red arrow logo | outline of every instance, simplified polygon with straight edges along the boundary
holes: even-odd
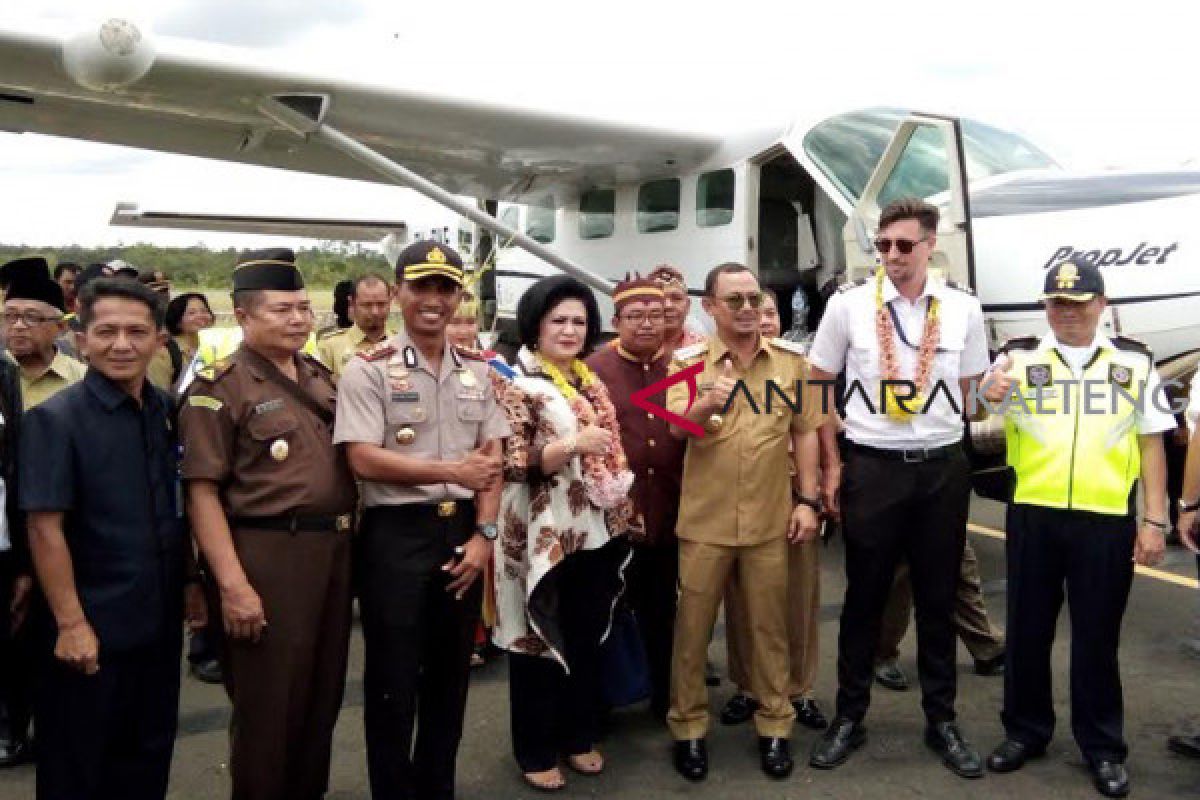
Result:
[[[637,391],[630,396],[631,402],[636,406],[686,431],[692,435],[701,438],[706,434],[703,427],[697,423],[653,403],[648,400],[649,396],[665,390],[679,382],[687,381],[689,394],[685,413],[691,409],[698,392],[696,376],[703,371],[704,362],[700,361],[662,380]]]

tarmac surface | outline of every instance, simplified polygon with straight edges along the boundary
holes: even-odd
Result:
[[[914,631],[903,642],[901,664],[915,685],[907,692],[892,692],[876,685],[868,718],[869,742],[839,769],[827,773],[807,767],[807,753],[817,734],[798,727],[792,741],[798,767],[789,780],[773,782],[760,772],[752,724],[723,728],[714,717],[734,689],[727,680],[711,692],[714,724],[709,737],[711,769],[707,782],[691,785],[675,774],[670,762],[670,740],[664,726],[650,719],[644,705],[613,712],[601,748],[609,762],[604,775],[588,778],[565,770],[569,786],[563,795],[591,797],[726,799],[775,798],[1012,798],[1097,798],[1070,734],[1067,673],[1070,628],[1063,613],[1053,657],[1059,730],[1046,756],[1017,773],[968,782],[951,775],[922,744],[923,723],[916,684]],[[1200,596],[1195,587],[1195,562],[1190,554],[1174,547],[1155,574],[1138,574],[1125,619],[1121,657],[1126,706],[1126,733],[1131,749],[1129,764],[1134,798],[1200,797],[1200,763],[1167,752],[1165,738],[1187,715],[1200,715],[1200,661],[1182,643],[1196,635]],[[506,667],[502,657],[475,671],[458,768],[459,800],[544,796],[525,788],[510,752]],[[228,706],[222,690],[185,676],[170,798],[228,798],[227,741]],[[328,800],[368,799],[362,719],[362,639],[355,631],[345,703],[338,725]],[[966,735],[985,755],[1003,736],[998,714],[1002,697],[1002,678],[975,676],[969,654],[960,645],[958,711]],[[821,663],[816,697],[828,715],[834,706],[837,621],[844,584],[840,542],[834,540],[823,553]],[[1000,625],[1004,617],[1004,561],[1001,508],[985,501],[974,502],[971,537],[980,559],[989,610]],[[34,769],[27,766],[0,772],[0,800],[33,800]],[[719,623],[710,655],[723,669],[725,660],[723,632]]]

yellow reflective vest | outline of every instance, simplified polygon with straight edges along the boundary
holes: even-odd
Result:
[[[1007,459],[1017,478],[1012,502],[1122,516],[1131,512],[1131,493],[1140,473],[1141,460],[1138,439],[1138,410],[1153,401],[1145,389],[1154,366],[1151,353],[1142,343],[1123,337],[1104,340],[1078,377],[1048,340],[1027,337],[1008,342],[1003,349],[1013,359],[1010,373],[1018,383],[1005,405]]]

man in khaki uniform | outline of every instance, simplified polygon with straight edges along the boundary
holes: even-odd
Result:
[[[318,339],[317,356],[333,372],[335,380],[339,379],[347,363],[356,353],[368,350],[383,341],[395,331],[389,330],[388,321],[392,297],[392,287],[384,278],[376,274],[370,273],[355,279],[349,301],[354,324],[344,329],[338,329]]]
[[[332,443],[336,391],[329,371],[317,360],[300,352],[314,324],[310,304],[291,250],[268,250],[248,256],[234,272],[234,308],[245,337],[230,358],[198,373],[181,406],[180,426],[190,522],[214,581],[225,632],[222,668],[233,707],[230,765],[234,800],[317,800],[327,791],[332,736],[343,694],[351,619],[351,531],[356,500],[354,483],[344,458]]]
[[[672,665],[671,708],[667,719],[675,740],[675,768],[689,780],[702,780],[707,774],[708,694],[704,678],[705,657],[715,618],[729,578],[736,570],[748,621],[752,631],[750,689],[762,704],[755,715],[764,772],[773,777],[786,777],[793,767],[788,739],[796,715],[788,697],[789,662],[786,617],[788,544],[816,536],[817,446],[815,431],[823,419],[818,394],[796,386],[807,378],[807,364],[796,345],[760,337],[759,322],[763,295],[752,272],[740,264],[722,264],[708,273],[703,304],[718,326],[716,338],[675,351],[672,373],[704,364],[695,384],[683,380],[668,389],[667,410],[683,417],[693,431],[686,450],[678,525],[680,591]],[[791,407],[776,394],[767,407],[768,380],[775,383],[792,402]],[[673,435],[686,435],[683,425],[672,426]],[[794,463],[796,480],[789,478],[789,463]],[[793,509],[793,488],[797,489],[798,502]]]
[[[82,379],[86,372],[85,365],[61,352],[56,345],[56,340],[66,329],[64,318],[65,305],[61,286],[50,278],[47,270],[45,276],[20,278],[9,285],[4,304],[4,329],[9,358],[20,366],[20,382],[23,407],[27,410],[39,404],[68,386]]]

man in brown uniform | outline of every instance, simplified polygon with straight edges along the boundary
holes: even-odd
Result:
[[[707,774],[708,695],[704,680],[705,653],[728,578],[736,569],[747,619],[752,631],[750,689],[761,704],[755,715],[763,771],[773,777],[787,777],[793,767],[788,738],[796,715],[788,696],[789,662],[786,611],[789,543],[809,540],[817,534],[817,428],[823,420],[819,395],[806,387],[807,363],[796,344],[761,338],[759,327],[763,295],[754,274],[741,264],[723,264],[711,270],[706,281],[704,307],[717,324],[716,338],[675,352],[672,372],[703,365],[694,385],[682,380],[668,389],[668,410],[705,429],[688,439],[677,533],[680,543],[680,593],[673,655],[671,705],[667,720],[675,739],[675,769],[691,780],[702,780]],[[789,404],[775,394],[767,406],[768,381],[786,394]],[[673,426],[671,432],[682,437],[685,429]],[[794,464],[795,478],[789,477],[789,463]],[[691,398],[698,383],[699,397]],[[793,490],[798,501],[793,510]]]
[[[356,547],[359,594],[365,643],[364,716],[371,795],[376,800],[453,800],[455,762],[462,730],[475,632],[480,614],[484,568],[492,557],[500,495],[500,440],[511,432],[480,356],[447,343],[446,327],[460,303],[464,278],[461,258],[449,247],[427,239],[406,247],[397,261],[397,300],[404,317],[405,331],[350,361],[340,381],[335,442],[345,445],[348,459],[363,488],[364,515]]]
[[[311,307],[291,250],[270,250],[249,255],[233,274],[233,305],[245,339],[233,356],[196,376],[179,412],[189,516],[199,545],[212,572],[225,629],[224,675],[234,711],[231,726],[231,771],[234,800],[317,800],[326,792],[332,735],[343,693],[351,618],[351,531],[356,489],[343,457],[331,443],[336,394],[330,372],[316,360],[300,352],[314,324]]]
[[[607,387],[617,414],[622,444],[635,479],[633,486],[635,509],[644,519],[645,540],[633,542],[633,558],[625,573],[627,598],[635,614],[647,656],[651,686],[651,713],[661,723],[669,708],[670,666],[676,608],[678,572],[678,546],[675,531],[679,505],[685,442],[671,435],[667,421],[633,404],[630,395],[666,378],[670,357],[663,352],[664,306],[662,284],[651,279],[634,279],[617,284],[613,297],[615,312],[613,325],[619,336],[614,346],[600,349],[586,361]],[[662,391],[646,400],[661,406],[666,402]]]

